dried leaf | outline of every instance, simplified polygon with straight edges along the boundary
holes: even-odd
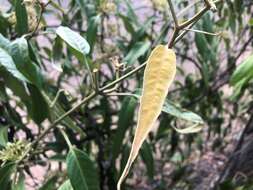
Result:
[[[117,189],[120,190],[121,184],[127,175],[129,171],[132,164],[137,156],[142,144],[155,123],[158,117],[161,112],[169,87],[173,81],[175,76],[176,70],[176,57],[174,51],[170,49],[163,45],[158,45],[151,53],[150,57],[148,58],[147,65],[144,72],[143,92],[140,101],[140,106],[139,110],[137,127],[134,138],[129,158],[124,170],[119,180],[117,185]]]
[[[179,133],[183,134],[196,133],[202,130],[203,126],[203,124],[195,123],[197,124],[192,125],[192,126],[182,129],[174,127],[173,128]]]

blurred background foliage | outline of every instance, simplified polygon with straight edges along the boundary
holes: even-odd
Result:
[[[116,183],[127,159],[136,122],[139,92],[142,86],[143,71],[140,70],[106,91],[99,91],[85,104],[78,107],[55,124],[57,119],[92,93],[94,88],[102,88],[145,62],[153,47],[159,44],[166,44],[173,33],[172,18],[166,1],[152,0],[135,1],[127,0],[51,0],[47,1],[25,0],[1,0],[0,11],[0,161],[0,190],[32,189],[49,190],[55,189],[66,190],[81,190],[116,189]],[[139,156],[123,188],[128,189],[154,189],[158,190],[173,189],[177,190],[194,189],[252,189],[251,182],[252,172],[244,172],[243,167],[253,169],[253,164],[246,162],[240,166],[242,171],[225,180],[216,180],[222,178],[236,147],[241,144],[245,126],[253,126],[253,104],[252,100],[253,64],[252,44],[253,34],[253,2],[249,0],[225,0],[218,3],[216,13],[208,12],[193,26],[193,30],[201,30],[218,35],[211,35],[189,31],[174,47],[177,57],[177,76],[156,127],[149,136],[142,148]],[[173,0],[180,23],[192,16],[204,6],[204,1]],[[202,132],[191,134],[179,134],[174,128],[183,129],[195,123],[201,124],[204,120],[204,126]],[[54,129],[41,138],[42,132],[50,126]],[[253,156],[253,151],[246,152],[249,158]]]

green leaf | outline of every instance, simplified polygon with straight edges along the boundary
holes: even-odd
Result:
[[[101,20],[101,16],[99,15],[98,15],[91,17],[88,21],[88,25],[87,32],[86,37],[87,35],[87,40],[91,48],[91,52],[94,46],[96,41],[97,35],[98,26]]]
[[[126,2],[127,10],[127,15],[128,19],[130,19],[134,24],[138,26],[140,24],[138,20],[138,16],[136,15],[134,10],[132,6],[132,3],[128,0],[124,0],[125,4]]]
[[[6,18],[6,16],[1,14],[0,12],[0,35],[2,32],[3,35],[7,35],[7,30],[9,33],[9,30],[8,30],[10,26],[10,23],[8,22],[8,18]]]
[[[69,117],[65,117],[61,122],[61,124],[67,127],[72,130],[76,131],[82,137],[86,136],[85,135],[84,131],[74,123],[72,119]],[[57,119],[65,113],[65,111],[59,103],[57,102],[54,107],[53,106],[50,110],[50,114],[52,121],[56,120]],[[43,95],[47,103],[47,104],[51,104],[53,97],[50,96],[44,93],[43,94]]]
[[[62,43],[61,39],[57,36],[55,39],[53,46],[52,56],[53,62],[54,65],[52,66],[56,66],[55,67],[58,71],[62,72],[62,70],[61,66],[57,65],[57,62],[61,62],[60,61],[63,56],[63,50]]]
[[[137,42],[131,49],[126,56],[123,61],[127,63],[129,65],[134,64],[137,59],[145,54],[150,48],[150,42],[148,41],[144,41],[146,42]]]
[[[151,145],[149,144],[145,141],[144,142],[141,148],[140,152],[142,159],[145,164],[147,169],[148,177],[151,179],[153,179],[154,175],[154,161],[152,153]]]
[[[64,182],[58,189],[59,190],[73,190],[73,188],[70,182],[70,180],[68,180]]]
[[[231,79],[230,81],[231,85],[235,86],[235,85],[243,80],[245,80],[244,83],[245,83],[250,80],[253,76],[253,55],[250,56],[238,66],[232,75]]]
[[[46,180],[46,182],[38,189],[41,190],[50,190],[55,189],[55,188],[57,181],[57,175],[53,175],[53,176]]]
[[[4,147],[5,147],[8,141],[8,127],[6,127],[0,126],[0,145]]]
[[[6,164],[0,168],[0,184],[1,190],[10,190],[11,188],[10,182],[11,180],[11,174],[15,171],[16,167],[16,164],[12,162]]]
[[[177,118],[181,119],[197,124],[203,125],[204,123],[203,119],[198,115],[192,112],[182,108],[176,105],[171,101],[167,99],[166,99],[163,105],[162,110],[162,111],[171,115]],[[138,89],[135,94],[132,94],[133,97],[140,98],[141,94],[140,90]]]
[[[251,28],[253,25],[253,18],[250,18],[248,22],[248,24]]]
[[[24,34],[28,33],[29,28],[28,27],[28,20],[26,8],[24,2],[23,4],[23,0],[15,0],[15,13],[17,22],[16,23],[16,30],[20,37],[21,36]]]
[[[122,149],[123,145],[123,140],[125,136],[126,131],[127,131],[133,122],[134,115],[136,106],[137,105],[137,101],[135,98],[131,97],[126,97],[123,101],[121,109],[119,113],[118,127],[112,141],[113,142],[112,149],[113,160],[115,160],[118,156]]]
[[[48,104],[41,93],[38,88],[32,85],[28,85],[28,88],[30,93],[32,104],[30,109],[29,110],[29,114],[37,124],[39,124],[43,122],[44,120],[50,116],[49,112],[49,108]]]
[[[84,152],[75,148],[71,148],[67,156],[67,170],[68,176],[72,185],[74,189],[75,190],[99,190],[99,185],[97,172],[94,165],[93,161],[91,161],[88,155]]]
[[[22,37],[17,39],[11,43],[10,52],[11,55],[14,61],[17,68],[30,82],[34,84],[38,87],[41,88],[43,83],[43,77],[42,75],[39,67],[31,61],[29,56],[28,45],[26,39]]]
[[[148,18],[135,33],[133,36],[132,42],[134,42],[134,43],[141,40],[143,37],[148,35],[147,32],[147,30],[151,27],[153,20],[154,22],[155,17],[152,16]]]
[[[22,75],[24,74],[20,73],[16,67],[16,66],[12,58],[5,50],[0,47],[0,67],[2,66],[15,77],[20,80],[25,82],[28,80]]]
[[[7,72],[1,72],[1,77],[3,77],[6,86],[10,89],[11,89],[14,94],[20,98],[22,102],[27,108],[30,117],[37,123],[38,123],[42,122],[45,118],[49,117],[48,112],[45,111],[48,110],[48,105],[41,93],[37,87],[31,84],[27,84],[27,85],[13,77],[12,75]]]
[[[6,51],[8,51],[9,47],[10,49],[11,42],[1,34],[0,35],[0,47]]]
[[[25,176],[22,172],[21,174],[20,172],[17,184],[15,184],[12,188],[12,190],[25,190]]]
[[[28,40],[28,45],[29,55],[31,59],[34,63],[40,67],[42,66],[42,64],[39,54],[38,50],[37,50],[35,45],[30,41],[30,43]]]
[[[118,15],[122,20],[126,30],[128,30],[126,31],[133,35],[135,32],[135,28],[134,30],[133,24],[129,18],[130,17],[128,17],[124,15],[119,13]]]
[[[67,27],[61,26],[57,28],[56,33],[63,41],[65,41],[70,48],[74,54],[78,59],[83,61],[85,55],[89,53],[90,51],[90,47],[88,43],[81,35],[74,31],[73,31]]]
[[[183,109],[178,106],[177,106],[172,102],[168,100],[166,100],[163,106],[162,111],[180,119],[181,119],[195,123],[202,125],[204,124],[204,122],[202,118],[198,115],[190,111]]]

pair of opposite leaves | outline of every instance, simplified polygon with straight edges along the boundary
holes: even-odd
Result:
[[[174,79],[176,71],[176,57],[174,52],[172,49],[168,49],[167,46],[162,45],[158,45],[151,53],[148,59],[146,67],[144,72],[143,89],[142,95],[140,101],[140,105],[139,109],[137,126],[131,150],[127,163],[117,185],[117,189],[120,190],[121,185],[123,181],[126,177],[129,171],[132,164],[137,156],[141,146],[152,128],[161,112],[162,108],[170,86]]]

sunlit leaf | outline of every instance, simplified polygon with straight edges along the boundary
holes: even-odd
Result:
[[[28,44],[27,43],[26,39],[22,37],[17,39],[11,43],[10,52],[11,55],[14,61],[17,68],[28,80],[39,88],[41,88],[43,83],[43,77],[40,69],[37,65],[32,62],[29,56]]]
[[[58,189],[59,190],[73,190],[73,188],[70,182],[70,180],[68,180],[64,182]]]
[[[198,115],[190,111],[183,109],[178,106],[177,106],[170,101],[168,100],[166,100],[163,106],[163,107],[162,111],[176,117],[180,119],[186,120],[191,122],[200,124],[204,124],[204,122],[202,118]]]
[[[83,60],[84,56],[90,52],[90,47],[87,41],[81,35],[67,27],[61,26],[57,28],[56,33],[61,39],[67,43],[67,44],[71,49],[77,57],[78,59]]]
[[[27,80],[22,73],[20,73],[15,64],[12,58],[4,49],[0,48],[0,68],[1,66],[3,67],[15,77],[20,80],[23,81],[27,81]]]

